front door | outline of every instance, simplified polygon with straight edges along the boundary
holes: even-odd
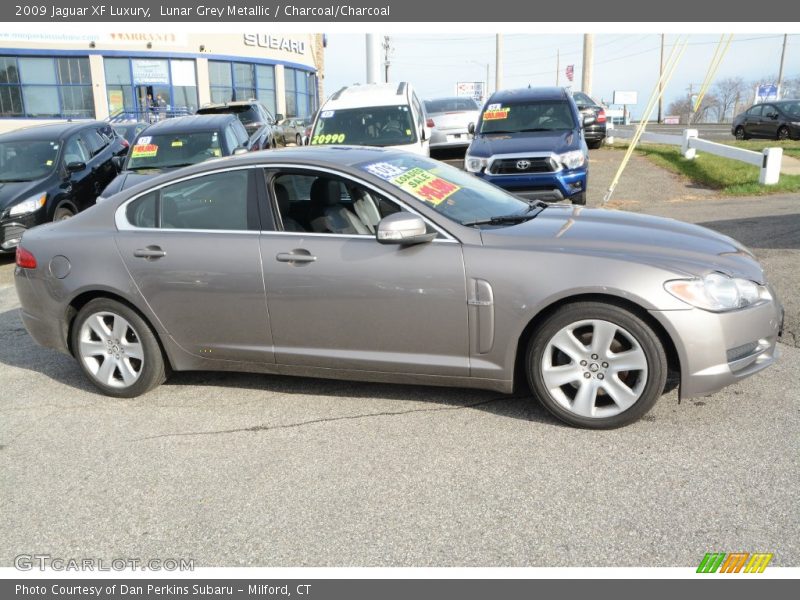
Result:
[[[119,231],[116,238],[118,249],[132,277],[148,304],[171,337],[186,351],[199,357],[244,362],[273,362],[272,344],[265,299],[259,247],[259,220],[255,188],[258,184],[254,169],[239,169],[204,175],[166,186],[132,201],[125,211],[127,225]]]
[[[403,208],[349,179],[301,169],[270,172],[268,186],[276,202],[285,231],[263,232],[260,241],[276,362],[289,365],[382,372],[467,376],[469,344],[466,289],[461,245],[456,240],[441,238],[430,243],[408,246],[379,244],[373,233],[380,218]]]

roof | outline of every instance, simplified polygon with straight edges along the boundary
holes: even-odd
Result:
[[[225,126],[230,120],[237,120],[235,116],[229,113],[222,114],[194,115],[164,119],[149,126],[146,130],[148,135],[161,134],[181,133],[187,131],[201,131],[218,130]]]
[[[533,87],[504,90],[500,90],[491,95],[488,102],[505,102],[526,101],[549,100],[559,100],[569,98],[568,93],[564,88],[558,87]]]
[[[91,120],[83,120],[81,121],[75,121],[51,123],[26,127],[19,129],[0,135],[0,140],[4,141],[21,140],[44,140],[65,138],[73,133],[93,125],[99,127],[107,127],[109,123]]]
[[[245,106],[254,104],[258,104],[261,102],[253,97],[252,99],[221,102],[214,102],[205,104],[198,109],[199,110],[214,108],[221,108],[235,106]]]
[[[329,110],[381,106],[392,106],[406,103],[410,87],[405,81],[396,83],[391,83],[356,85],[343,88],[333,94],[323,106],[323,110]]]

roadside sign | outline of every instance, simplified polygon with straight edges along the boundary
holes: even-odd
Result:
[[[620,91],[614,90],[613,103],[619,105],[636,105],[638,102],[638,93],[635,91]]]
[[[672,125],[676,125],[680,124],[680,116],[665,116],[663,120],[664,124]]]
[[[456,85],[456,96],[466,96],[471,97],[480,103],[484,100],[485,88],[485,82],[480,81],[476,82],[458,82]]]
[[[757,86],[754,103],[765,102],[779,99],[778,98],[778,86],[775,84],[762,84]]]

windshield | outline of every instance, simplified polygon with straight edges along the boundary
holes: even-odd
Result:
[[[198,131],[200,132],[140,136],[133,145],[125,168],[131,170],[146,169],[150,168],[157,169],[190,165],[223,155],[217,131]]]
[[[429,114],[436,114],[448,112],[452,112],[475,111],[480,109],[474,99],[467,97],[454,97],[452,98],[447,98],[424,101],[426,112]]]
[[[800,117],[800,101],[793,101],[789,102],[784,102],[779,104],[783,111],[790,116],[795,117]]]
[[[57,160],[60,144],[55,141],[42,141],[18,141],[0,142],[0,182],[19,181],[30,181],[41,178],[47,175],[53,170]]]
[[[575,123],[570,105],[567,101],[538,101],[514,103],[496,103],[488,104],[481,116],[481,121],[480,133],[509,133],[525,131],[542,131],[571,130],[575,128]]]
[[[342,144],[376,146],[404,145],[416,142],[416,136],[409,107],[405,105],[395,106],[369,107],[340,110],[325,110],[321,112],[311,137],[311,145],[328,144]]]
[[[362,170],[378,177],[424,202],[439,213],[452,220],[462,224],[493,217],[523,214],[530,209],[530,204],[493,185],[456,168],[434,160],[410,154],[404,154],[378,161],[369,161],[356,165]]]

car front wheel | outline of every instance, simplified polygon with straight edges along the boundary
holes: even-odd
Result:
[[[778,129],[777,134],[777,139],[780,140],[788,140],[789,138],[789,131],[788,127],[784,126],[783,126]]]
[[[566,305],[552,313],[539,327],[529,342],[526,361],[526,370],[530,386],[534,394],[553,415],[570,425],[594,429],[609,429],[631,424],[649,411],[664,390],[667,373],[667,358],[659,338],[647,323],[631,312],[617,305],[594,302],[581,302]]]
[[[72,350],[82,370],[92,383],[108,396],[131,398],[141,395],[163,383],[166,378],[163,356],[154,333],[137,312],[122,303],[106,298],[99,298],[89,302],[79,311],[72,329]]]

